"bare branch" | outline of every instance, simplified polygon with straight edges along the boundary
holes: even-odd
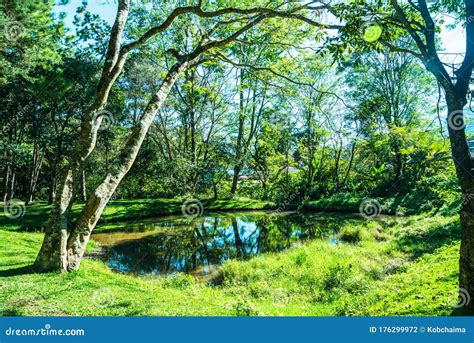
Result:
[[[396,0],[390,0],[393,7],[394,7],[397,14],[404,27],[412,37],[423,55],[426,56],[427,49],[426,48],[425,44],[412,27],[407,18],[405,13],[398,3],[398,1]]]
[[[416,57],[421,59],[423,57],[421,54],[409,49],[405,48],[399,47],[391,43],[386,41],[382,41],[382,45],[383,44],[389,48],[392,51],[406,53],[410,54]]]
[[[474,63],[474,2],[471,0],[465,0],[466,16],[467,20],[466,25],[466,53],[461,67],[457,70],[456,75],[458,80],[455,86],[456,90],[459,94],[466,94],[469,89],[469,84],[471,76],[473,71]]]
[[[294,80],[287,76],[276,71],[269,67],[261,67],[248,64],[240,63],[234,61],[229,58],[221,53],[217,52],[214,55],[223,61],[233,65],[234,66],[240,68],[247,68],[258,71],[268,72],[274,75],[284,79],[291,83],[299,85],[308,87],[320,94],[320,95],[325,94],[334,96],[343,103],[346,107],[350,108],[350,106],[345,103],[344,99],[340,97],[336,94],[332,92],[323,91],[316,88],[310,83],[303,82]]]
[[[118,8],[115,21],[113,25],[107,50],[106,57],[103,70],[107,73],[110,73],[114,67],[117,61],[119,55],[121,42],[122,37],[126,22],[128,17],[130,6],[129,0],[120,0],[118,4]]]

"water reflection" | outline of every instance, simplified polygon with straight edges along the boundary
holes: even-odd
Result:
[[[170,217],[151,220],[136,224],[123,224],[118,228],[119,232],[99,233],[92,236],[95,240],[107,246],[106,260],[110,267],[120,271],[141,274],[169,274],[177,272],[189,273],[200,277],[214,274],[221,263],[230,258],[247,259],[265,252],[277,252],[288,248],[300,240],[322,238],[327,240],[332,244],[338,244],[335,235],[341,222],[341,214],[335,218],[327,215],[303,214],[289,212],[276,214],[260,212],[250,213],[212,213],[192,220],[182,217]],[[356,220],[348,217],[347,220]]]

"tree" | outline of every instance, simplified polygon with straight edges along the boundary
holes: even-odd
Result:
[[[2,158],[4,186],[3,200],[8,201],[17,195],[13,192],[17,184],[22,188],[22,193],[33,193],[42,158],[38,138],[33,142],[28,141],[29,133],[35,130],[39,122],[33,119],[38,111],[38,98],[40,94],[35,88],[50,70],[59,64],[62,58],[59,53],[61,40],[65,38],[62,20],[54,22],[52,14],[53,1],[3,1],[0,5],[0,25],[2,29],[0,33],[0,90],[2,94],[1,101],[0,120],[2,124],[1,137],[2,144],[6,147]],[[17,173],[22,169],[29,169],[30,177],[21,179],[22,175]],[[27,156],[31,150],[31,156],[32,166],[22,158]],[[52,86],[45,83],[46,88]]]
[[[30,81],[35,80],[35,73],[38,69],[51,70],[55,64],[60,63],[59,47],[59,41],[64,35],[64,24],[60,21],[55,23],[51,14],[54,3],[50,1],[41,1],[27,0],[23,1],[5,0],[0,5],[0,25],[2,29],[0,33],[0,53],[2,57],[0,61],[0,87],[19,80]],[[36,72],[36,76],[41,75]]]
[[[258,7],[243,9],[229,7],[209,10],[203,10],[201,0],[198,5],[179,7],[175,7],[162,23],[149,29],[138,38],[129,37],[131,42],[124,45],[122,43],[130,10],[130,0],[119,0],[116,18],[111,31],[106,54],[94,101],[82,118],[80,137],[72,151],[58,180],[57,195],[46,226],[43,243],[34,265],[37,270],[52,270],[73,271],[78,269],[91,233],[109,200],[133,164],[157,112],[162,106],[175,83],[182,73],[205,60],[205,54],[210,51],[214,51],[233,42],[244,33],[251,30],[264,21],[277,17],[301,20],[322,27],[316,22],[303,16],[301,12],[307,11],[310,6],[297,3],[284,3],[285,11],[279,10],[280,4],[270,7]],[[193,36],[188,35],[166,51],[174,57],[174,62],[167,70],[158,88],[149,100],[140,118],[132,128],[109,171],[91,194],[78,218],[69,229],[68,216],[78,190],[83,169],[96,145],[97,133],[105,114],[104,109],[108,101],[110,92],[122,71],[129,54],[142,46],[157,35],[164,35],[166,30],[172,26],[175,21],[188,24],[189,32],[194,28]],[[188,21],[191,16],[200,19],[205,22],[196,29],[196,20]]]
[[[387,169],[386,183],[395,190],[399,190],[402,185],[401,179],[405,173],[409,156],[406,152],[410,143],[410,133],[421,126],[423,115],[428,116],[433,115],[434,107],[430,112],[426,105],[434,92],[431,75],[427,72],[423,68],[413,56],[399,53],[385,52],[380,54],[370,53],[362,59],[363,63],[348,72],[347,81],[354,90],[350,95],[355,104],[356,110],[353,117],[347,119],[360,123],[360,130],[368,142],[375,144],[376,141],[384,140],[387,144],[379,144],[380,148],[377,160],[382,162]]]
[[[474,161],[470,153],[465,130],[464,114],[474,63],[474,0],[457,1],[443,0],[432,2],[424,0],[412,1],[391,0],[387,2],[378,0],[376,1],[359,1],[348,4],[337,4],[331,9],[345,24],[338,37],[332,40],[330,50],[337,56],[342,57],[344,51],[361,50],[375,50],[380,51],[385,48],[398,52],[415,56],[436,79],[443,91],[447,109],[448,132],[451,145],[451,152],[463,198],[460,214],[462,233],[460,252],[459,286],[472,295],[474,294],[474,179]],[[456,17],[458,22],[465,24],[466,32],[466,50],[462,63],[450,74],[439,57],[439,45],[437,41],[437,34],[444,25],[443,17],[436,19],[433,15],[447,13]],[[378,34],[372,37],[367,30],[378,26]]]

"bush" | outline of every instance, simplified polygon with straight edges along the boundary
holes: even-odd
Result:
[[[329,291],[335,288],[342,286],[343,282],[350,276],[350,272],[351,266],[345,266],[337,264],[330,267],[324,278],[323,287],[325,291]]]
[[[361,241],[361,233],[359,227],[345,227],[339,232],[338,236],[339,240],[343,242],[352,243],[356,243],[360,241]]]

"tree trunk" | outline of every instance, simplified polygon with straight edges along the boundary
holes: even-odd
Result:
[[[54,203],[56,198],[56,176],[53,174],[51,174],[49,182],[48,197],[48,204],[50,205]]]
[[[120,48],[121,40],[129,11],[129,0],[118,0],[119,5],[109,42],[105,61],[96,93],[95,101],[85,114],[82,120],[80,137],[73,151],[72,157],[68,162],[57,178],[57,190],[55,198],[45,231],[43,243],[34,264],[34,268],[39,271],[61,270],[67,271],[67,236],[69,211],[72,206],[83,167],[96,145],[97,133],[103,119],[103,110],[107,102],[111,88],[123,68],[128,52],[121,53]]]
[[[453,158],[455,165],[462,192],[462,203],[460,211],[461,235],[461,239],[459,269],[459,278],[460,296],[467,292],[471,300],[470,303],[463,303],[464,306],[474,309],[474,209],[474,177],[472,174],[472,159],[470,155],[468,144],[466,139],[463,125],[460,129],[456,127],[456,117],[461,118],[460,114],[463,113],[463,103],[462,99],[451,100],[447,96],[448,108],[448,118],[450,138]]]
[[[63,182],[59,185],[56,196],[55,202],[51,211],[46,228],[43,242],[34,264],[35,269],[42,271],[63,270],[67,267],[66,254],[66,247],[68,222],[67,211],[72,194],[73,171],[68,169],[62,177]]]
[[[6,190],[6,196],[4,201],[6,202],[11,200],[14,198],[15,192],[14,194],[15,188],[16,176],[15,169],[15,165],[12,165],[10,169],[10,173],[9,182],[8,186]]]
[[[240,236],[237,220],[234,216],[232,219],[232,224],[234,236],[234,238],[237,254],[239,258],[246,258],[246,252],[245,247]]]
[[[35,191],[42,163],[43,158],[43,154],[39,145],[35,143],[34,147],[32,161],[32,167],[29,186],[25,202],[25,205],[27,205],[33,201]]]
[[[233,170],[234,172],[231,187],[230,193],[233,195],[236,193],[237,186],[238,184],[238,180],[240,176],[240,172],[241,170],[240,165],[235,165]]]
[[[239,124],[237,140],[236,145],[236,153],[235,157],[236,159],[234,167],[234,172],[230,191],[231,195],[235,195],[238,183],[238,179],[240,175],[242,161],[243,159],[243,145],[245,120],[244,97],[243,91],[244,73],[242,68],[239,75],[240,79],[239,100]]]
[[[470,304],[466,303],[462,305],[468,305],[469,308],[474,310],[474,189],[469,193],[463,193],[463,202],[460,214],[461,229],[462,231],[460,251],[460,271],[459,275],[460,295],[465,291],[469,294],[470,300]]]
[[[10,177],[11,169],[9,163],[5,169],[4,187],[4,191],[3,202],[7,202],[9,199],[8,200],[9,190]]]
[[[84,203],[87,199],[87,192],[86,181],[85,170],[82,170],[81,179],[81,199]]]
[[[152,97],[145,110],[141,119],[132,130],[113,167],[105,177],[100,184],[90,196],[75,225],[67,241],[67,253],[65,270],[69,271],[73,271],[78,269],[91,234],[109,200],[124,177],[132,166],[140,149],[144,139],[155,116],[167,97],[171,89],[181,73],[189,66],[191,62],[179,62],[170,69],[168,74],[163,81],[157,93]]]

